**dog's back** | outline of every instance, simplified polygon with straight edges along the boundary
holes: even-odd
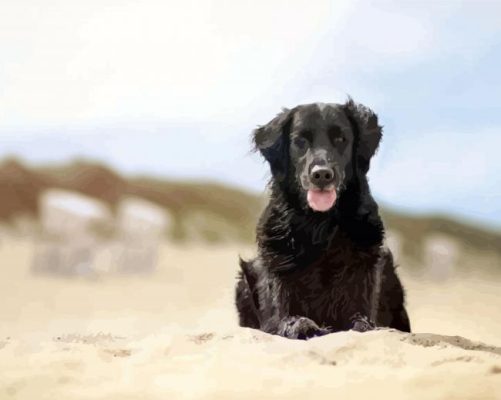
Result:
[[[240,269],[237,279],[238,279],[236,289],[236,305],[239,316],[239,326],[260,329],[260,324],[259,303],[256,284],[257,285],[258,274],[257,270],[254,266],[254,260],[246,261],[240,258],[239,261]]]

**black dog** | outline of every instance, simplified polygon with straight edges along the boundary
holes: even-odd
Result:
[[[272,175],[270,186],[272,198],[260,219],[257,229],[258,257],[249,261],[240,260],[241,269],[236,290],[236,302],[241,326],[261,329],[266,332],[291,338],[304,339],[337,331],[353,329],[361,332],[377,327],[389,327],[410,332],[410,324],[404,305],[404,292],[396,273],[391,252],[383,246],[384,229],[376,203],[370,193],[366,175],[382,135],[382,130],[373,111],[350,100],[345,104],[319,104],[301,105],[281,113],[266,125],[254,130],[253,137],[255,146],[270,164]]]

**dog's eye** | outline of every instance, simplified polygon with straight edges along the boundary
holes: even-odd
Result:
[[[340,144],[345,142],[346,140],[341,129],[337,126],[331,126],[328,131],[329,136],[333,144]]]
[[[294,140],[294,144],[300,149],[304,149],[307,147],[308,143],[308,142],[305,138],[301,137],[296,137]]]

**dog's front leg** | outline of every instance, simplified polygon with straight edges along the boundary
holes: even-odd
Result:
[[[266,324],[265,325],[263,330],[269,333],[279,335],[287,338],[305,340],[313,337],[325,335],[332,332],[328,329],[323,327],[319,327],[315,322],[308,318],[297,316],[290,316],[277,320],[273,320]]]

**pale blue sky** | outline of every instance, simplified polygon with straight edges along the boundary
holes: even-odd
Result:
[[[63,161],[79,155],[102,160],[129,174],[146,173],[170,177],[210,178],[262,192],[267,179],[267,169],[257,155],[250,154],[249,134],[256,125],[266,123],[284,106],[318,101],[343,102],[348,94],[377,111],[384,126],[384,139],[370,171],[372,190],[382,203],[414,212],[444,212],[501,228],[501,134],[501,2],[473,1],[377,1],[139,1],[22,1],[0,3],[0,156],[14,154],[32,162]]]

